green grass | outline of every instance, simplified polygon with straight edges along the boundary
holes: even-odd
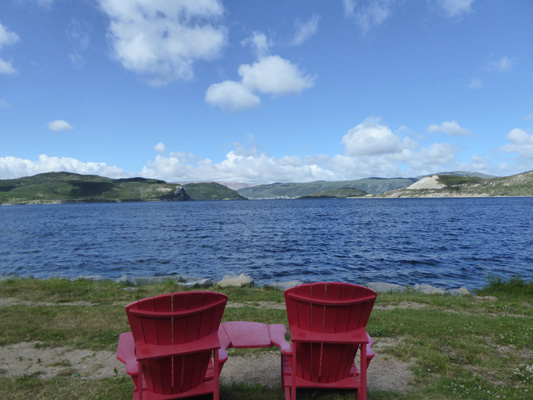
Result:
[[[483,288],[477,291],[477,295],[484,296],[490,295],[510,300],[511,299],[515,299],[519,300],[525,298],[533,299],[533,280],[525,281],[520,275],[516,275],[508,281],[505,281],[500,277],[489,275],[487,285]]]
[[[508,281],[489,276],[487,285],[473,296],[425,295],[410,291],[402,293],[379,295],[367,328],[378,344],[382,340],[393,341],[395,345],[380,349],[378,355],[412,363],[414,378],[408,393],[400,394],[393,391],[369,392],[369,400],[392,399],[525,399],[533,392],[533,309],[532,282],[516,277]],[[137,287],[132,287],[110,281],[14,279],[0,282],[0,298],[9,300],[12,304],[0,307],[0,345],[37,341],[39,346],[57,347],[62,346],[94,350],[115,350],[119,334],[130,329],[123,307],[130,302],[145,297],[184,289],[172,281]],[[39,375],[10,378],[0,377],[0,398],[19,399],[131,399],[133,388],[130,379],[119,376],[87,382],[66,370],[53,379],[41,379]],[[271,323],[287,323],[285,309],[260,308],[261,302],[283,304],[283,293],[275,288],[212,288],[227,294],[231,303],[241,303],[242,307],[226,307],[223,321],[244,320]],[[284,398],[279,388],[268,388],[252,385],[233,384],[221,386],[221,399],[249,399],[280,400]],[[353,393],[338,391],[311,391],[299,391],[298,399],[352,399]],[[258,350],[233,350],[229,356],[241,355]]]

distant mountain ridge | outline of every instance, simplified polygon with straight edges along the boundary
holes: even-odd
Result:
[[[167,183],[161,180],[141,178],[112,179],[94,175],[83,175],[65,172],[53,172],[15,179],[0,180],[0,204],[40,204],[63,203],[118,202],[150,201],[223,200],[264,199],[292,199],[305,197],[316,198],[381,197],[446,197],[533,196],[533,171],[511,176],[486,178],[484,174],[464,172],[443,173],[417,178],[369,178],[350,181],[321,181],[306,183],[279,183],[246,187],[236,191],[218,183],[211,182],[189,183],[183,185]]]
[[[176,201],[199,200],[225,200],[244,199],[237,192],[219,184],[211,183],[183,185],[169,184],[161,180],[139,178],[114,179],[93,175],[83,175],[65,172],[51,172],[23,178],[4,180],[0,180],[0,204],[38,204],[71,203],[115,202]]]
[[[236,190],[243,196],[250,199],[292,199],[309,196],[315,193],[324,192],[341,189],[356,189],[361,190],[371,195],[377,195],[398,189],[407,187],[425,177],[430,175],[425,175],[414,178],[389,178],[371,177],[357,180],[337,181],[318,181],[306,183],[277,183],[247,187]],[[469,177],[477,177],[482,179],[495,178],[492,176],[476,172],[458,171],[451,172],[439,173],[439,175],[449,175]]]
[[[382,193],[403,187],[406,187],[419,180],[415,178],[368,178],[350,181],[319,181],[307,183],[277,183],[265,185],[259,185],[238,190],[239,194],[250,199],[292,199],[310,195],[316,192],[324,192],[337,189],[358,189],[370,194],[375,194]]]

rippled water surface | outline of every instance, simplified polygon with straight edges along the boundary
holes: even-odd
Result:
[[[484,198],[477,199],[266,200],[260,201],[97,204],[19,206],[0,206],[0,275],[13,274],[40,277],[61,276],[68,277],[97,274],[114,279],[124,274],[141,276],[179,274],[219,279],[227,273],[247,273],[260,283],[297,279],[302,281],[337,280],[359,283],[381,281],[403,284],[426,283],[442,287],[481,287],[489,273],[506,278],[519,273],[528,279],[533,273],[533,198]]]

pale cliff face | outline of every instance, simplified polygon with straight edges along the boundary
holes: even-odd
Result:
[[[445,187],[445,185],[439,183],[439,179],[438,175],[434,175],[431,177],[425,177],[406,188],[410,190],[431,189],[441,189]]]

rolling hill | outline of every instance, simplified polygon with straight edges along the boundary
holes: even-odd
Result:
[[[0,204],[35,204],[76,203],[154,201],[220,200],[231,199],[243,199],[238,193],[221,185],[210,183],[201,184],[200,188],[192,184],[183,186],[175,184],[169,184],[160,180],[140,178],[118,179],[112,179],[94,175],[85,175],[63,172],[53,172],[15,179],[0,180]],[[188,194],[189,189],[193,195]]]

